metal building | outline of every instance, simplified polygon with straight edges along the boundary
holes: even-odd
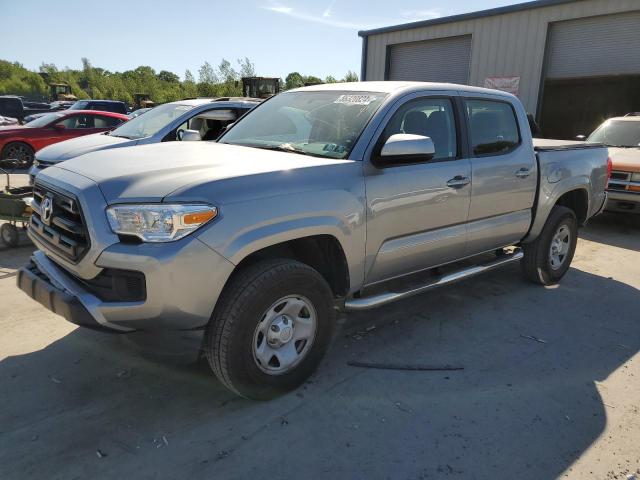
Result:
[[[367,80],[402,80],[441,81],[499,88],[516,94],[530,113],[535,115],[546,137],[572,138],[579,134],[587,134],[605,118],[633,111],[640,111],[640,0],[538,0],[483,11],[359,32],[363,40],[361,78]]]

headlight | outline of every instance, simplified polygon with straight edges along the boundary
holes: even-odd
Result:
[[[216,207],[200,204],[123,204],[109,207],[106,212],[112,230],[117,234],[135,236],[146,242],[164,242],[175,241],[188,235],[217,216],[218,211]]]
[[[37,168],[39,165],[39,161],[36,159],[34,159],[33,164],[33,166]]]
[[[640,173],[633,173],[631,176],[631,181],[638,182],[640,182]]]

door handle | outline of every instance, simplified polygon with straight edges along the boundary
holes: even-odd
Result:
[[[530,169],[524,167],[520,169],[515,173],[515,175],[516,177],[521,178],[527,178],[531,173]]]
[[[469,184],[471,180],[467,177],[461,176],[462,175],[458,175],[446,182],[448,187],[455,188],[461,188]]]

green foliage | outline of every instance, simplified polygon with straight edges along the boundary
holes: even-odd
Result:
[[[122,100],[132,105],[135,94],[147,94],[157,104],[198,96],[213,97],[242,95],[241,78],[256,76],[255,66],[247,57],[237,60],[237,68],[224,58],[215,69],[209,62],[205,62],[198,70],[197,82],[191,70],[186,70],[183,82],[175,73],[165,70],[157,72],[150,66],[140,66],[135,69],[122,72],[113,72],[92,65],[89,59],[81,58],[82,70],[75,70],[68,67],[60,68],[53,64],[43,62],[39,68],[39,72],[30,71],[19,63],[0,60],[0,94],[8,94],[19,95],[34,99],[43,100],[49,96],[49,83],[65,83],[70,85],[72,93],[80,99],[88,98]],[[312,75],[304,76],[297,72],[291,72],[281,84],[281,89],[285,90],[315,83],[334,83],[338,81],[334,76],[327,76],[324,81],[320,78]],[[345,82],[358,81],[358,75],[350,70],[341,81]]]

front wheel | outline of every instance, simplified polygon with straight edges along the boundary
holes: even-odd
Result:
[[[335,316],[331,289],[322,276],[314,269],[297,261],[286,259],[261,261],[240,271],[232,277],[219,300],[207,330],[205,346],[205,352],[210,365],[218,379],[229,389],[246,398],[265,400],[294,389],[308,378],[318,366],[327,349],[332,337]]]
[[[575,214],[571,209],[561,206],[555,206],[552,210],[542,231],[538,238],[533,242],[523,245],[524,257],[521,264],[524,277],[530,281],[544,285],[551,285],[557,283],[565,274],[569,268],[574,255],[577,243],[577,219]]]
[[[7,144],[2,151],[2,159],[12,159],[17,161],[19,166],[25,168],[29,168],[32,166],[34,159],[34,151],[32,147],[25,143],[21,142],[12,142]]]
[[[4,244],[8,247],[14,247],[18,245],[19,241],[19,236],[18,229],[13,225],[8,223],[4,223],[0,228],[0,238]]]

